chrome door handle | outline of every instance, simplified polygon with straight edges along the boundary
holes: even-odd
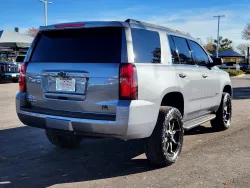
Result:
[[[202,75],[203,78],[207,78],[209,76],[205,74]]]
[[[185,73],[181,73],[180,72],[179,77],[184,78],[187,76]]]

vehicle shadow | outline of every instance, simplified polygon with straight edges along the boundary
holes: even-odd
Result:
[[[9,129],[0,131],[0,182],[6,182],[5,187],[14,187],[18,185],[18,187],[46,187],[58,184],[76,182],[80,182],[117,177],[149,171],[156,169],[156,168],[149,164],[145,157],[143,156],[138,159],[134,158],[144,153],[143,140],[135,140],[124,142],[124,141],[109,139],[87,139],[83,141],[79,149],[67,150],[69,149],[60,149],[55,147],[48,142],[46,138],[43,130],[33,128],[24,126],[24,127]]]
[[[44,130],[23,126],[23,127],[8,129],[0,131],[0,186],[3,181],[5,188],[14,187],[23,187],[27,188],[32,187],[47,187],[59,184],[79,182],[83,183],[89,181],[118,177],[150,171],[158,169],[159,167],[150,165],[144,154],[144,140],[133,140],[125,142],[123,141],[112,139],[84,139],[81,144],[80,148],[71,150],[58,148],[49,143],[45,135]],[[185,136],[213,133],[216,131],[209,127],[200,126],[185,132]]]
[[[250,99],[250,87],[240,87],[236,88],[233,88],[233,99],[235,100]]]
[[[185,136],[197,135],[202,134],[206,134],[218,132],[218,131],[215,130],[211,127],[206,127],[202,125],[200,125],[192,129],[185,131]]]
[[[12,84],[10,83],[15,84],[13,81],[9,80],[2,80],[1,79],[0,84]]]

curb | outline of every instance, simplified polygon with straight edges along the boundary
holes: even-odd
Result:
[[[242,75],[232,76],[235,77],[242,77],[247,75],[245,74],[240,74]]]

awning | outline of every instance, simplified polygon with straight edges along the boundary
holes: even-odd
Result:
[[[6,30],[2,30],[1,32],[0,30],[0,47],[18,48],[28,48],[33,40],[33,38],[25,34],[23,34],[13,31]]]
[[[226,50],[221,52],[217,55],[222,58],[227,57],[243,58],[245,58],[245,56],[238,53],[233,50]]]

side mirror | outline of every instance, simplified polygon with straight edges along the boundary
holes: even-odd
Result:
[[[211,56],[211,58],[213,61],[213,62],[208,64],[208,67],[214,67],[212,66],[222,65],[223,63],[223,59],[222,58],[218,58]]]

